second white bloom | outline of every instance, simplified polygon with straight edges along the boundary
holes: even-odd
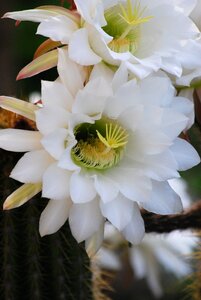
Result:
[[[190,14],[196,5],[196,0],[104,0],[74,0],[77,10],[72,12],[62,8],[47,6],[25,11],[8,13],[3,16],[19,20],[27,20],[40,22],[37,33],[48,37],[54,41],[58,41],[64,44],[68,44],[69,54],[70,58],[79,64],[84,65],[94,65],[98,63],[102,60],[112,65],[119,66],[123,60],[127,68],[136,76],[141,79],[161,69],[179,78],[185,74],[183,70],[187,71],[191,73],[201,67],[200,57],[201,55],[201,48],[198,38],[200,39],[200,32],[193,22]],[[178,82],[178,84],[189,84],[188,80]]]

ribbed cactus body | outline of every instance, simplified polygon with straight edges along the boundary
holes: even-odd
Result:
[[[0,292],[0,299],[5,300],[41,300],[45,299],[62,300],[88,300],[93,299],[91,288],[91,274],[88,257],[84,249],[83,245],[78,245],[71,233],[67,222],[56,234],[40,238],[38,230],[38,223],[41,212],[47,203],[47,199],[41,199],[39,194],[33,199],[21,207],[10,211],[1,211],[0,216],[0,271],[1,277]],[[17,188],[21,184],[9,178],[9,174],[21,155],[1,150],[0,151],[1,163],[0,184],[0,194],[1,204],[10,193]]]

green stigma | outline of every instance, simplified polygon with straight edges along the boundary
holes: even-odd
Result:
[[[78,143],[71,149],[71,155],[74,162],[78,165],[87,169],[103,170],[108,169],[118,164],[121,159],[123,155],[124,149],[128,141],[128,135],[125,129],[123,129],[120,125],[113,122],[109,120],[99,120],[93,124],[85,123],[78,125],[75,129],[75,136]]]
[[[119,53],[129,51],[134,54],[136,51],[139,43],[140,35],[140,25],[149,22],[154,16],[145,16],[146,7],[142,8],[140,2],[140,0],[136,0],[134,5],[132,0],[127,0],[125,4],[120,3],[109,9],[105,13],[105,18],[108,24],[103,28],[105,32],[112,36],[113,36],[113,40],[109,43],[109,47],[114,51]]]

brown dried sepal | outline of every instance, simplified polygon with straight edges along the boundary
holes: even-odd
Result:
[[[10,128],[24,129],[31,130],[36,130],[36,127],[35,122],[28,119],[17,114],[4,109],[0,108],[0,127],[1,129]]]

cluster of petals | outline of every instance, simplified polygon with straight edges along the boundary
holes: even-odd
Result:
[[[120,66],[123,61],[129,71],[141,79],[161,69],[174,77],[177,85],[189,85],[192,80],[200,75],[201,65],[201,54],[200,31],[193,21],[194,18],[198,26],[196,11],[197,5],[201,5],[194,0],[85,0],[75,0],[76,10],[72,12],[66,9],[58,9],[58,7],[40,7],[36,9],[8,13],[4,16],[18,20],[28,20],[40,23],[38,27],[37,33],[50,38],[51,40],[60,42],[68,45],[69,53],[69,57],[80,65],[94,65],[104,61],[111,65]]]
[[[56,232],[68,219],[72,233],[78,242],[94,240],[99,246],[103,237],[103,226],[106,219],[110,221],[123,235],[130,243],[139,243],[144,235],[144,223],[140,213],[140,207],[155,213],[164,214],[178,213],[182,211],[182,204],[180,198],[170,187],[168,180],[180,176],[178,171],[188,169],[200,162],[198,154],[190,144],[178,136],[193,124],[193,103],[185,98],[177,96],[169,78],[162,74],[148,77],[139,82],[134,79],[129,79],[127,67],[123,64],[115,73],[103,63],[95,65],[89,78],[85,68],[70,60],[66,50],[60,49],[58,61],[58,79],[54,82],[42,81],[42,108],[30,104],[36,123],[37,131],[29,131],[17,129],[4,129],[0,131],[0,147],[9,151],[26,152],[11,172],[11,177],[25,184],[40,185],[42,196],[51,199],[40,217],[40,232],[42,236]],[[112,164],[107,168],[97,169],[96,161],[88,166],[80,158],[80,163],[74,159],[72,154],[75,148],[79,143],[77,129],[89,126],[96,129],[92,131],[84,130],[84,138],[89,142],[92,135],[109,151],[113,148],[115,154],[119,143],[121,151],[116,164],[116,156],[112,156]],[[107,137],[102,137],[97,131],[99,122],[117,125],[111,128],[117,135],[110,135],[116,141],[117,145],[111,142],[111,149],[106,142]],[[5,109],[8,101],[1,97],[0,104]],[[125,132],[126,143],[120,143],[121,137]],[[19,109],[23,110],[23,103]],[[118,132],[122,132],[118,139]],[[5,206],[9,204],[7,199]]]

